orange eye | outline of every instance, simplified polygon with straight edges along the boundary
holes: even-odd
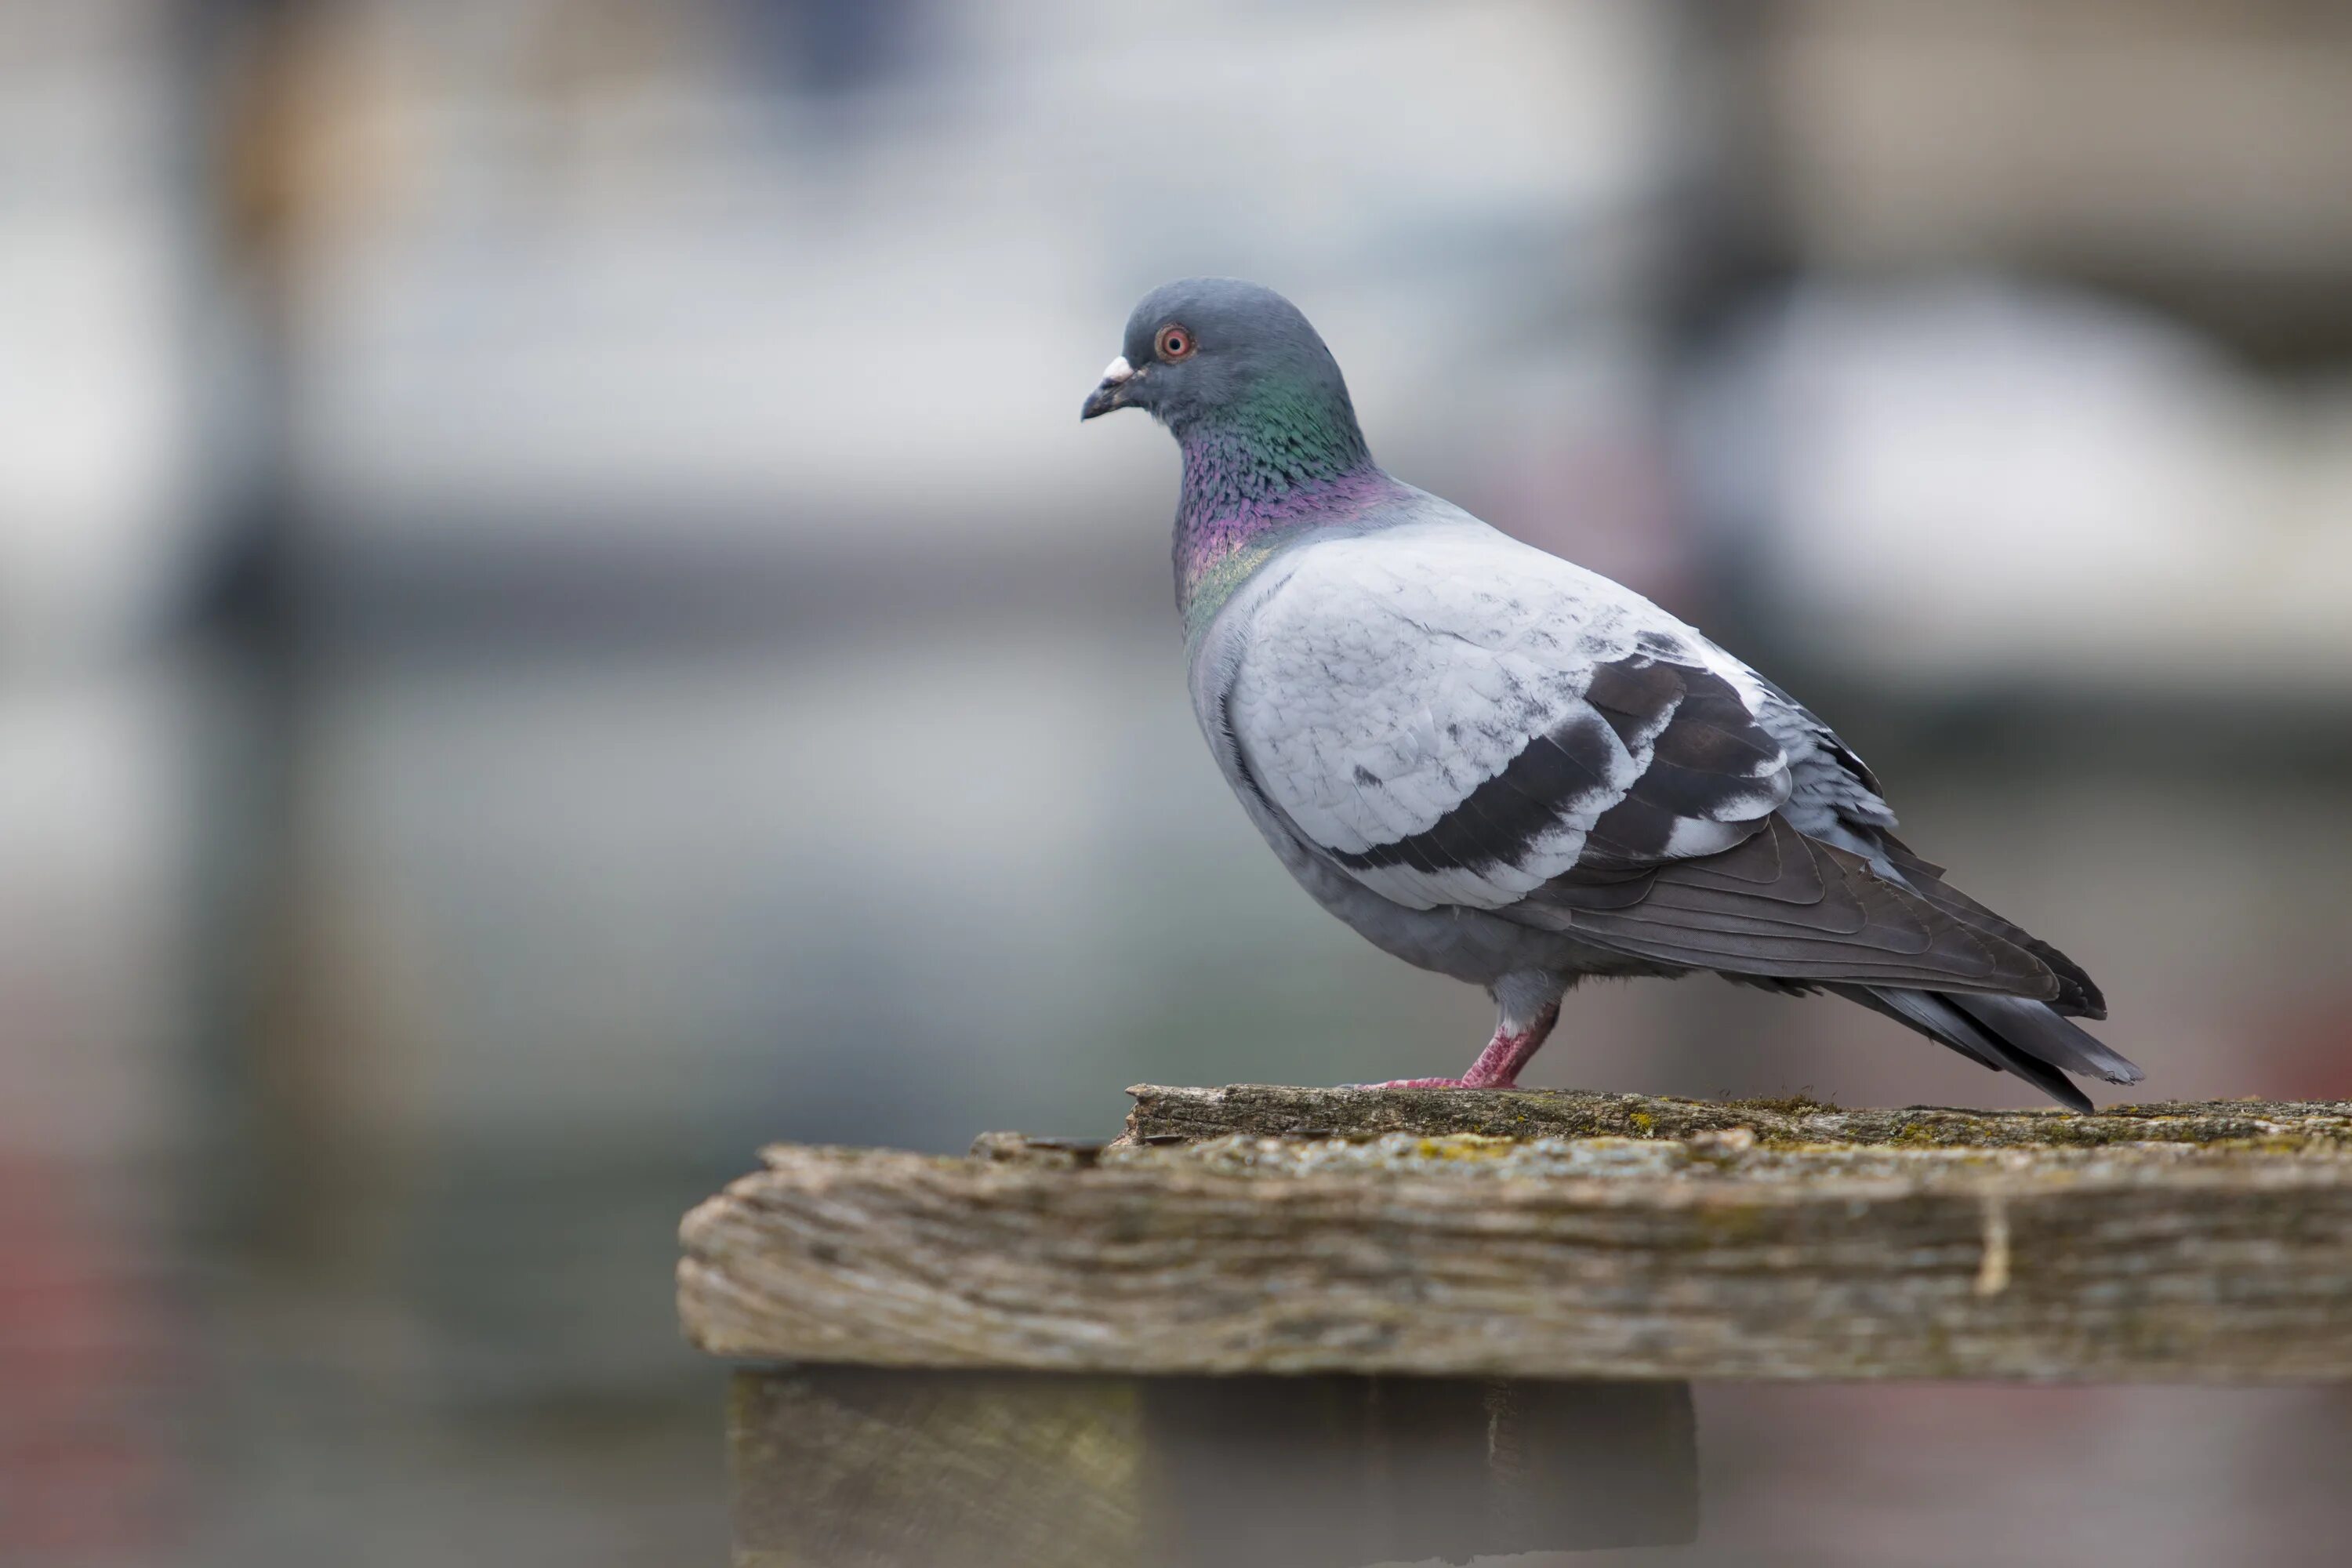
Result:
[[[1195,352],[1196,342],[1187,329],[1176,323],[1169,323],[1158,331],[1154,350],[1160,361],[1173,363],[1189,357]]]

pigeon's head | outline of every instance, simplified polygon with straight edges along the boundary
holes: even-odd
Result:
[[[1343,379],[1331,353],[1301,312],[1282,296],[1258,284],[1227,278],[1192,278],[1164,285],[1145,297],[1128,320],[1122,355],[1113,361],[1081,408],[1082,420],[1129,406],[1145,409],[1180,436],[1200,420],[1272,402],[1325,412],[1352,435],[1355,422]]]

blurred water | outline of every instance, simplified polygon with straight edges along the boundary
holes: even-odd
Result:
[[[668,1289],[677,1215],[777,1137],[956,1150],[986,1127],[1108,1133],[1131,1081],[1335,1081],[1448,1068],[1483,1037],[1485,999],[1386,960],[1311,907],[1255,840],[1193,734],[1172,637],[1159,624],[1091,641],[1019,623],[941,650],[869,626],[783,645],[650,657],[331,659],[293,724],[259,727],[226,665],[148,669],[69,690],[11,690],[0,726],[12,796],[4,924],[16,1061],[6,1104],[20,1276],[5,1338],[47,1392],[13,1415],[18,1508],[92,1549],[60,1561],[597,1561],[716,1560],[723,1549],[718,1369],[677,1343]],[[2094,728],[2029,741],[1958,733],[1852,735],[1907,806],[1915,839],[1984,896],[2068,944],[2109,987],[2116,1038],[2166,1096],[2344,1094],[2348,984],[2334,959],[2352,836],[2326,767],[2261,781],[2188,763],[2168,776]],[[2195,1561],[2158,1500],[2213,1466],[2196,1507],[2296,1540],[2336,1517],[2317,1495],[2271,1512],[2285,1484],[2244,1454],[2250,1431],[2333,1443],[2347,1412],[2326,1394],[1718,1390],[1701,1397],[1712,1554],[1732,1541],[1822,1551],[1822,1510],[1856,1563],[1877,1530],[1846,1467],[1868,1461],[1890,1533],[1970,1496],[2079,1487],[2132,1503],[2134,1561]],[[1689,981],[1580,993],[1531,1080],[1652,1092],[1814,1093],[1848,1101],[2026,1103],[2032,1097],[1855,1009]],[[258,741],[287,741],[284,832],[239,818]],[[223,1038],[223,994],[256,954],[268,974],[257,1037]],[[1987,1561],[2034,1559],[1979,1537]]]

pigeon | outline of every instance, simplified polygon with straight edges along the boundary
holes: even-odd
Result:
[[[1586,977],[1678,976],[1702,971],[1782,993],[1829,993],[1873,1009],[2080,1112],[2093,1104],[2068,1074],[2133,1084],[2142,1070],[2073,1022],[2106,1016],[2100,990],[2065,954],[1953,888],[1900,838],[1879,780],[1850,746],[1785,690],[1636,592],[1502,532],[1446,500],[1394,479],[1372,460],[1337,361],[1301,311],[1272,289],[1235,279],[1193,278],[1164,285],[1139,302],[1080,418],[1139,407],[1170,429],[1182,455],[1172,554],[1195,714],[1220,769],[1256,829],[1313,900],[1390,955],[1486,989],[1497,1009],[1493,1036],[1462,1077],[1402,1079],[1382,1087],[1508,1089],[1554,1028],[1566,991]]]

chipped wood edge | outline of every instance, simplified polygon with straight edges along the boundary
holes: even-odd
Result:
[[[1849,1171],[1835,1150],[1809,1154],[1716,1137],[1728,1174],[1530,1177],[1441,1138],[1425,1170],[1406,1147],[1354,1171],[1292,1171],[1272,1140],[1238,1167],[1202,1163],[1216,1148],[1044,1149],[1039,1158],[956,1160],[872,1151],[773,1148],[768,1164],[688,1215],[678,1279],[688,1336],[713,1354],[753,1358],[1143,1373],[1334,1371],[1539,1376],[2311,1380],[2352,1377],[2352,1158],[2236,1145],[2197,1153],[2128,1146],[1959,1159],[1899,1145]],[[1818,1163],[1803,1179],[1748,1180],[1735,1167],[1741,1158]]]

